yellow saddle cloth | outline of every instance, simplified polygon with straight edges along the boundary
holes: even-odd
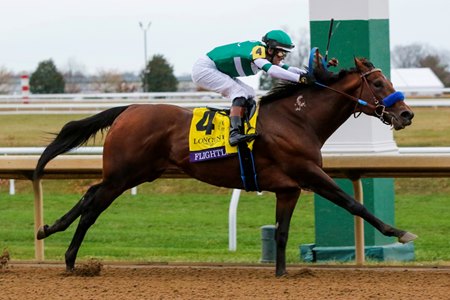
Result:
[[[190,128],[189,139],[190,161],[193,162],[199,162],[213,159],[217,159],[236,154],[237,152],[237,146],[231,146],[229,143],[229,139],[230,121],[228,116],[221,111],[211,110],[207,108],[195,108],[193,111],[193,116]],[[256,122],[259,105],[256,110],[250,121],[250,127],[245,126],[245,133],[250,134],[256,132]],[[251,151],[253,145],[253,141],[252,141],[247,144]]]

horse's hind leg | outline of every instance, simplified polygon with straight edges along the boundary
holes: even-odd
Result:
[[[99,186],[100,185],[95,185],[90,187],[83,197],[79,200],[77,204],[63,216],[59,219],[51,226],[45,225],[40,228],[37,233],[37,239],[43,239],[57,232],[64,231],[80,216],[82,211],[82,207],[86,205],[92,198]]]
[[[81,217],[74,235],[65,255],[66,268],[69,272],[74,269],[77,254],[82,242],[88,230],[96,221],[98,217],[124,190],[117,184],[109,184],[102,182],[97,187],[88,200],[82,203],[81,208]]]

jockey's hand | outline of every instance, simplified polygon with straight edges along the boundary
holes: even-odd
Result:
[[[331,58],[327,63],[327,67],[331,67],[330,66],[334,67],[338,66],[339,62],[338,59],[334,58]],[[314,61],[315,65],[319,65],[318,59],[321,63],[323,59],[323,57],[319,52],[318,58],[315,55]]]
[[[333,66],[334,67],[338,66],[339,62],[336,58],[333,58],[329,60],[327,64],[327,67]]]
[[[308,85],[313,83],[314,81],[313,79],[306,74],[300,74],[300,76],[298,82],[301,84]]]

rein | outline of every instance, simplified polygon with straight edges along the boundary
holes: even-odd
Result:
[[[365,106],[373,110],[375,115],[385,124],[390,124],[384,118],[386,114],[385,108],[393,105],[397,102],[404,100],[404,96],[402,92],[398,91],[392,93],[383,99],[378,100],[368,82],[366,77],[371,74],[375,72],[382,72],[380,68],[375,68],[359,75],[363,83],[365,83],[361,89],[359,97],[355,97],[344,92],[318,82],[313,82],[318,86],[325,88],[340,94],[356,102],[355,111],[358,104],[359,105]],[[368,102],[364,100],[360,99],[365,85],[367,86],[372,94],[374,104]],[[358,117],[360,115],[355,113],[355,117]]]

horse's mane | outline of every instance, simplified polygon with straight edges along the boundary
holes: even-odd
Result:
[[[270,90],[266,95],[262,96],[260,103],[261,105],[280,99],[285,98],[290,96],[296,92],[303,89],[307,89],[316,88],[314,84],[309,85],[305,85],[288,81],[280,81],[277,85]],[[349,69],[343,69],[336,73],[321,69],[314,72],[314,75],[317,81],[325,85],[330,85],[340,80],[346,76],[359,71],[354,67]],[[371,69],[375,67],[370,61],[365,58],[361,58],[360,61],[367,67]]]

